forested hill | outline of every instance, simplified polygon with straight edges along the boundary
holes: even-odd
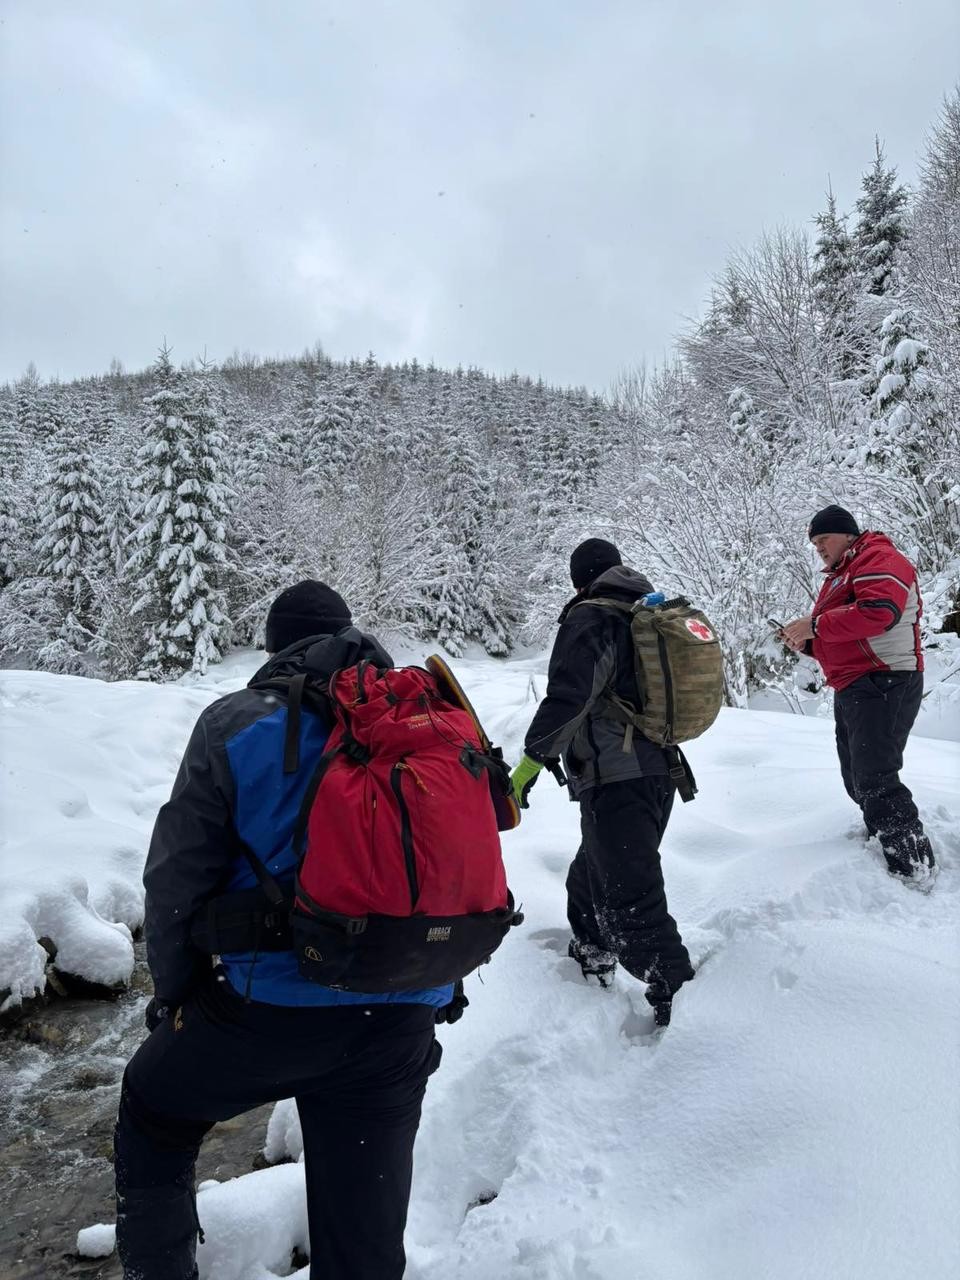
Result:
[[[517,376],[499,381],[480,372],[360,362],[336,363],[315,352],[287,362],[235,357],[219,368],[176,370],[165,352],[152,370],[50,388],[24,377],[3,403],[3,444],[16,469],[16,526],[7,540],[4,622],[8,649],[21,648],[45,665],[70,670],[93,654],[115,675],[174,675],[232,643],[256,641],[266,607],[281,586],[300,577],[319,576],[336,584],[360,618],[371,625],[435,636],[455,654],[467,639],[479,640],[493,655],[507,653],[538,594],[528,580],[542,559],[544,581],[565,577],[550,561],[566,557],[566,522],[587,516],[588,496],[597,484],[602,457],[621,435],[617,412],[584,391],[559,391]]]
[[[338,586],[364,624],[440,641],[453,655],[473,640],[495,655],[545,638],[568,591],[569,549],[584,535],[607,535],[663,589],[683,591],[704,607],[723,635],[731,701],[742,704],[752,687],[788,672],[795,663],[771,643],[768,619],[807,612],[817,575],[804,534],[810,514],[827,501],[840,501],[867,527],[888,531],[919,565],[926,606],[926,642],[957,628],[960,579],[960,92],[953,92],[927,137],[916,190],[908,192],[878,144],[849,217],[830,195],[810,230],[781,228],[733,256],[717,277],[705,316],[680,339],[674,357],[659,369],[626,373],[605,397],[482,372],[329,360],[318,351],[284,362],[238,356],[221,364],[176,367],[165,349],[149,372],[43,386],[31,370],[0,396],[0,662],[58,670],[166,679],[205,666],[230,644],[256,642],[266,605],[279,588],[303,576],[321,577]]]

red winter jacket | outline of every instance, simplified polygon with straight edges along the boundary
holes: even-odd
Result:
[[[915,568],[884,534],[869,531],[860,535],[833,569],[825,571],[827,575],[813,610],[814,639],[811,652],[823,668],[828,684],[838,691],[871,671],[923,671],[919,627],[922,605]]]

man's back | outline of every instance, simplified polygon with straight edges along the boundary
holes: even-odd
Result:
[[[340,667],[365,659],[392,666],[390,656],[371,638],[350,627],[335,635],[294,646],[266,662],[250,683],[267,688],[248,688],[228,695],[204,710],[191,737],[171,799],[159,813],[145,869],[147,955],[158,996],[165,1003],[176,1003],[193,984],[205,959],[191,943],[191,922],[207,902],[221,894],[257,889],[259,881],[244,849],[253,854],[284,887],[292,886],[297,860],[293,847],[294,828],[308,787],[330,732],[329,720],[316,706],[301,705],[297,721],[299,767],[290,773],[283,769],[289,717],[283,683],[302,672],[321,683]],[[253,949],[219,956],[229,983],[247,998],[286,1006],[319,1006],[397,1002],[444,1006],[451,999],[451,987],[370,995],[338,991],[301,977],[293,950]]]
[[[592,786],[637,777],[666,775],[667,767],[662,750],[636,733],[630,750],[624,752],[624,725],[603,712],[603,696],[608,690],[627,703],[636,705],[638,694],[633,643],[627,616],[609,608],[590,604],[591,597],[614,598],[629,604],[653,591],[652,584],[639,572],[618,564],[597,577],[586,590],[565,606],[549,664],[547,692],[526,734],[525,750],[539,760],[563,754],[574,793],[578,795]]]

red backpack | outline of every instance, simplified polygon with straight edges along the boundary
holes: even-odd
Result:
[[[302,975],[323,985],[359,992],[423,989],[456,981],[488,959],[512,926],[522,922],[506,884],[490,772],[505,773],[505,765],[490,753],[470,714],[443,697],[433,673],[414,667],[380,670],[367,661],[335,673],[326,691],[337,721],[304,799],[293,844],[300,859],[291,921],[294,947]]]

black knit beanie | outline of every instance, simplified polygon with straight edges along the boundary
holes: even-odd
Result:
[[[265,633],[265,650],[274,655],[297,641],[316,635],[334,634],[352,623],[350,610],[343,599],[334,589],[319,581],[305,580],[286,589],[275,599],[268,612]]]
[[[829,505],[816,513],[809,524],[808,536],[811,540],[822,534],[849,534],[856,537],[860,536],[860,530],[854,517],[849,511],[837,505]]]
[[[585,588],[597,577],[608,569],[623,563],[619,550],[610,542],[596,537],[583,541],[573,552],[570,559],[570,573],[573,585],[578,590]]]

